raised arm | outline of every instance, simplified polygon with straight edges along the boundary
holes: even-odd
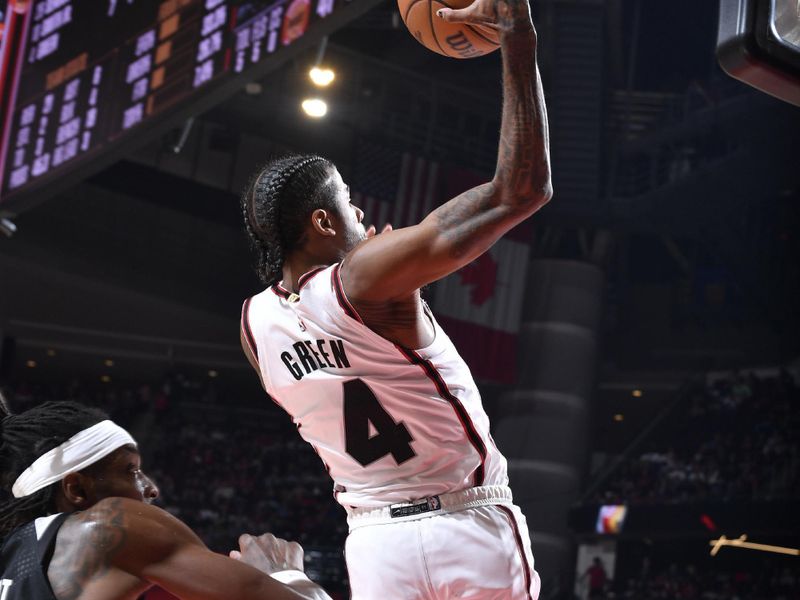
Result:
[[[552,197],[547,114],[536,58],[536,35],[527,0],[477,0],[463,10],[442,9],[440,19],[495,25],[499,29],[503,64],[503,108],[497,164],[493,181],[473,188],[454,198],[428,215],[420,224],[375,236],[362,243],[347,256],[342,267],[342,279],[348,295],[354,300],[374,301],[402,299],[426,284],[439,279],[469,263],[491,247],[503,234],[541,208]]]
[[[57,598],[96,598],[121,597],[122,586],[130,585],[129,576],[161,587],[182,600],[316,600],[329,598],[320,587],[307,581],[298,581],[290,586],[282,584],[263,572],[243,562],[210,551],[187,526],[161,509],[137,501],[109,497],[75,518],[77,522],[70,524],[84,543],[72,552],[60,552],[60,547],[48,573]]]

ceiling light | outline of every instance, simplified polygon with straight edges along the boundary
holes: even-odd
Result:
[[[111,381],[111,377],[108,375],[103,375],[100,377],[100,381],[104,383],[110,383]]]
[[[314,84],[319,87],[326,87],[334,81],[335,77],[335,72],[329,68],[314,66],[309,70],[309,77]]]
[[[115,363],[114,362],[112,359],[107,359],[104,361],[104,365],[108,367],[113,367]]]
[[[208,376],[211,378],[215,378],[218,376],[218,372],[217,371],[212,369],[208,371]]]
[[[52,357],[56,356],[56,351],[53,349],[48,349],[46,352],[46,353],[48,357]]]
[[[25,365],[29,368],[35,368],[37,365],[36,361],[32,360],[28,360]]]
[[[258,82],[249,82],[245,84],[244,89],[245,93],[252,96],[256,96],[261,94],[263,90],[262,84]]]
[[[303,100],[301,105],[303,110],[309,117],[316,118],[324,117],[327,113],[328,108],[327,104],[324,100],[317,98],[308,98]]]
[[[632,396],[638,398],[642,397],[644,395],[643,394],[642,390],[638,389],[634,389],[632,392]]]
[[[619,413],[617,414],[615,414],[613,418],[615,422],[622,422],[624,419],[624,415]]]

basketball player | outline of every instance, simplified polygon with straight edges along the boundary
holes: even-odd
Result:
[[[540,588],[524,516],[511,500],[505,460],[490,437],[489,423],[470,371],[423,301],[418,288],[458,270],[488,250],[502,235],[540,209],[551,197],[547,117],[536,59],[536,37],[527,0],[478,0],[465,10],[440,10],[438,18],[489,25],[499,30],[503,63],[503,109],[498,160],[494,179],[447,202],[417,225],[376,235],[375,227],[364,230],[362,211],[350,202],[349,189],[332,163],[317,156],[293,156],[275,161],[255,175],[242,200],[247,231],[258,257],[258,273],[268,289],[245,301],[242,313],[242,346],[270,396],[291,415],[302,437],[314,446],[333,479],[335,496],[347,511],[350,531],[345,547],[353,599],[537,599]]]
[[[0,464],[3,487],[14,498],[0,507],[0,537],[3,543],[0,559],[0,600],[134,600],[155,584],[183,600],[255,600],[301,598],[330,598],[302,574],[302,548],[270,536],[241,536],[240,551],[230,553],[236,560],[211,552],[185,524],[150,503],[159,495],[156,487],[141,469],[139,452],[133,438],[99,411],[71,402],[48,402],[18,415],[10,415],[0,397],[3,411],[0,438]]]

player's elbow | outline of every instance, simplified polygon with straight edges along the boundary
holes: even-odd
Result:
[[[552,184],[548,184],[537,188],[532,188],[525,193],[518,196],[516,200],[517,208],[529,215],[533,214],[539,210],[551,200],[553,195],[553,191]]]
[[[534,195],[534,200],[537,204],[539,209],[546,204],[552,199],[553,195],[553,188],[552,184],[549,180],[539,189],[538,189]]]

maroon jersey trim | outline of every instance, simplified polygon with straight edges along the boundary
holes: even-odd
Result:
[[[272,285],[270,289],[278,296],[288,300],[291,294],[291,293],[280,285],[276,283]]]
[[[243,331],[245,335],[245,339],[253,356],[257,363],[259,363],[258,349],[253,336],[249,322],[249,310],[252,298],[247,298],[244,302],[242,310],[241,323]]]
[[[357,312],[352,305],[351,305],[344,292],[340,276],[340,272],[341,262],[332,269],[332,282],[337,299],[341,307],[348,316],[363,324],[364,323]]]
[[[530,591],[532,578],[530,566],[528,562],[518,525],[513,513],[508,507],[501,505],[497,505],[497,508],[504,512],[512,527],[519,552],[521,556],[525,578],[526,593],[529,600],[531,599]]]
[[[440,397],[448,402],[453,408],[466,434],[468,439],[480,456],[481,462],[474,472],[474,485],[479,486],[483,484],[485,473],[485,463],[487,455],[487,449],[464,406],[457,397],[450,392],[441,375],[431,361],[424,359],[413,350],[396,345],[398,349],[410,363],[420,366],[425,374],[433,383]]]
[[[316,275],[327,267],[323,266],[321,267],[317,267],[301,275],[298,281],[298,292]],[[288,300],[293,293],[291,292],[281,285],[281,283],[276,283],[271,286],[272,291],[278,296]]]
[[[298,291],[302,289],[311,279],[322,271],[328,267],[322,266],[313,269],[302,275],[300,277],[298,280]]]

